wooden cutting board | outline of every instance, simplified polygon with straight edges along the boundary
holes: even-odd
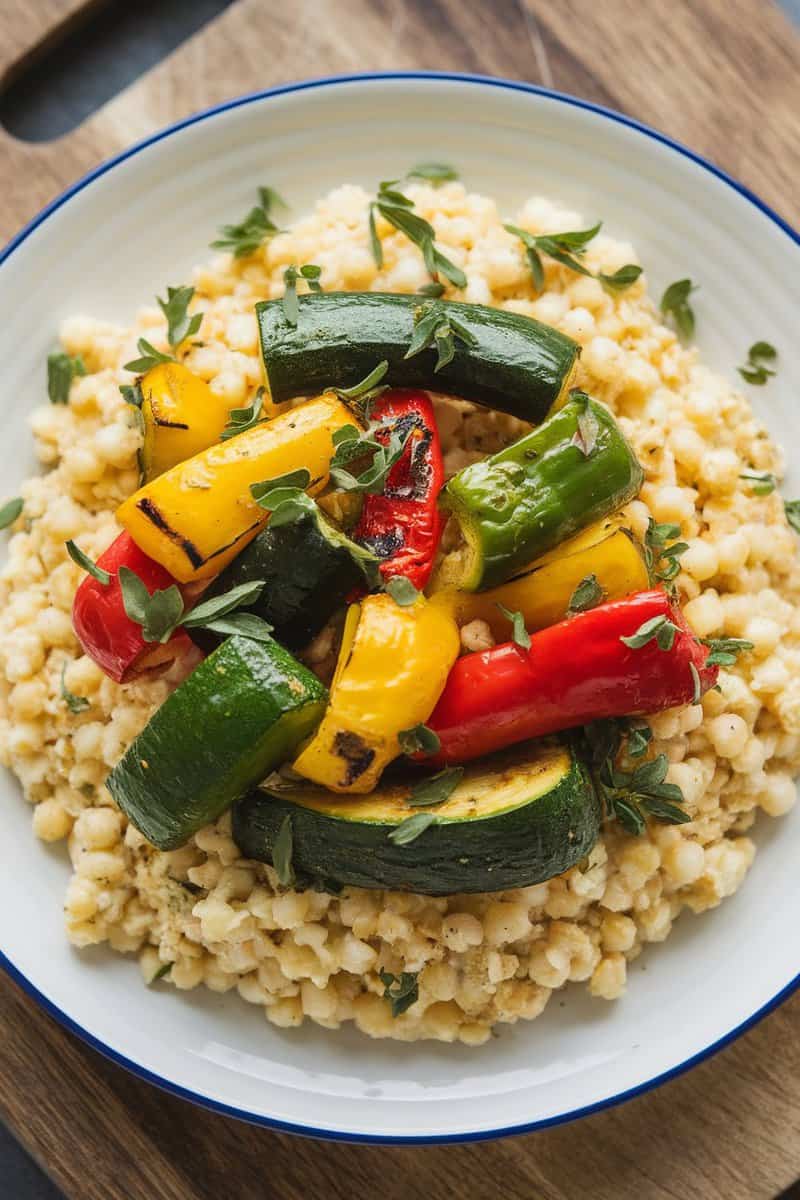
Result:
[[[800,1176],[800,994],[721,1054],[655,1092],[574,1124],[503,1142],[427,1148],[357,1147],[281,1136],[208,1113],[142,1083],[90,1050],[45,1015],[4,977],[0,981],[0,1114],[71,1200],[233,1200],[439,1197],[568,1200],[589,1191],[594,1200],[666,1200],[680,1196],[711,1200],[768,1200]],[[483,0],[296,0],[291,4],[237,0],[228,10],[78,129],[53,144],[23,145],[0,131],[0,236],[9,236],[47,201],[98,161],[167,122],[241,92],[300,77],[374,69],[462,70],[528,79],[621,109],[679,138],[741,178],[791,221],[800,222],[800,196],[795,186],[800,162],[800,37],[775,6],[762,0]],[[83,11],[88,0],[0,0],[0,77]]]

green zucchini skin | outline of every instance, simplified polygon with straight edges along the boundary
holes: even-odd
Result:
[[[287,815],[291,817],[293,844],[292,862],[298,877],[311,882],[408,891],[431,895],[493,892],[536,884],[567,870],[587,854],[597,839],[600,825],[600,807],[587,769],[573,755],[555,786],[517,806],[497,813],[456,819],[440,818],[442,823],[430,826],[411,843],[397,846],[386,836],[402,819],[424,810],[393,801],[383,820],[361,820],[338,817],[335,796],[327,812],[304,807],[298,800],[324,792],[313,785],[283,784],[249,794],[233,809],[233,836],[245,857],[271,863],[274,842]],[[530,745],[489,759],[468,769],[461,786],[469,783],[470,772],[481,771],[490,787],[492,773],[518,769]]]
[[[261,643],[237,635],[226,640],[166,699],[108,777],[107,787],[120,808],[152,844],[165,851],[180,846],[201,827],[217,819],[239,797],[293,753],[320,721],[327,701],[327,691],[315,676],[295,660],[276,642]]]
[[[598,429],[595,447],[587,457],[573,441],[584,404],[578,398],[568,402],[537,428],[503,451],[463,469],[449,481],[443,494],[443,504],[458,521],[467,547],[455,576],[447,578],[448,583],[465,591],[480,591],[505,582],[544,553],[627,503],[638,494],[644,479],[643,469],[608,408],[590,399],[587,409],[595,417]]]
[[[309,516],[291,524],[265,528],[219,576],[203,596],[203,600],[223,593],[241,584],[257,580],[266,580],[266,585],[258,599],[246,608],[273,625],[275,639],[291,650],[300,649],[316,636],[351,592],[363,582],[363,574],[343,543],[343,535],[327,536],[328,526],[322,517],[317,522]]]
[[[330,292],[300,296],[297,326],[288,324],[280,299],[258,303],[256,309],[268,388],[273,402],[278,403],[303,395],[314,395],[332,386],[349,387],[359,382],[384,359],[390,364],[386,382],[395,387],[414,387],[446,392],[533,423],[541,421],[566,391],[580,352],[578,344],[558,331],[533,319],[487,306],[459,302],[437,301],[445,316],[450,315],[468,329],[476,341],[470,346],[456,337],[454,359],[436,373],[437,351],[429,348],[406,360],[414,325],[414,313],[423,302],[419,296],[386,293]]]

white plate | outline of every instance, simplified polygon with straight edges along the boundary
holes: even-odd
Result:
[[[276,89],[199,115],[136,146],[79,183],[41,214],[7,249],[0,270],[1,493],[9,496],[33,464],[27,412],[42,399],[45,360],[63,316],[77,311],[123,319],[204,257],[215,228],[248,208],[258,183],[272,184],[302,212],[325,190],[346,180],[372,187],[420,160],[443,158],[458,165],[469,186],[496,195],[506,213],[533,191],[549,194],[637,245],[656,295],[668,281],[688,274],[702,286],[695,299],[701,347],[710,362],[730,375],[756,337],[778,346],[782,368],[757,405],[769,426],[791,452],[800,438],[800,357],[796,353],[800,239],[753,196],[685,149],[619,115],[521,84],[454,76],[390,75],[326,80]],[[582,987],[564,992],[536,1022],[503,1028],[484,1048],[371,1041],[351,1030],[328,1032],[312,1026],[281,1032],[237,996],[143,988],[135,962],[101,950],[77,953],[67,946],[60,920],[67,868],[63,850],[49,850],[33,840],[29,811],[10,775],[1,779],[3,868],[0,872],[0,945],[6,967],[52,1014],[99,1049],[144,1077],[211,1107],[278,1128],[343,1139],[427,1141],[494,1136],[562,1121],[625,1098],[686,1068],[735,1036],[797,986],[800,898],[797,852],[800,812],[778,823],[758,822],[758,858],[742,890],[712,914],[682,917],[672,937],[631,964],[629,995],[615,1004],[589,1000]],[[797,470],[787,489],[800,490]]]

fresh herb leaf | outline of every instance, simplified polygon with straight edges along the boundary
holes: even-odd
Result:
[[[652,739],[652,729],[647,725],[640,726],[632,726],[629,730],[627,737],[626,752],[629,757],[634,759],[642,756],[646,751]]]
[[[649,575],[653,582],[671,583],[680,572],[679,558],[689,548],[686,542],[676,541],[680,536],[680,527],[676,524],[658,524],[650,517],[644,541],[645,558]]]
[[[365,404],[379,396],[387,388],[381,384],[389,369],[388,360],[382,360],[362,380],[348,388],[333,387],[329,389],[342,399],[351,403],[355,401]],[[355,428],[346,425],[345,429]]]
[[[632,649],[640,649],[655,639],[659,649],[663,651],[671,650],[679,630],[677,626],[664,615],[660,615],[649,619],[642,624],[635,633],[629,636],[620,636],[620,642]]]
[[[261,594],[266,584],[265,579],[247,582],[234,587],[226,592],[199,603],[183,619],[182,623],[186,628],[207,626],[208,622],[225,616],[235,609],[244,607],[255,602]]]
[[[497,601],[497,607],[505,618],[510,621],[512,628],[512,642],[524,650],[530,650],[531,639],[529,634],[526,629],[524,617],[522,613],[518,611],[513,611],[501,603]]]
[[[665,782],[669,764],[666,754],[661,754],[628,772],[620,770],[616,763],[621,754],[635,759],[643,754],[652,736],[648,726],[630,728],[624,719],[593,722],[582,730],[582,741],[598,794],[603,803],[607,817],[616,819],[627,832],[637,836],[645,830],[647,815],[665,823],[683,823],[692,819],[680,806],[683,802],[683,794],[677,785]]]
[[[65,682],[65,674],[67,665],[66,660],[62,666],[60,681],[60,695],[62,700],[70,712],[76,715],[90,708],[90,701],[86,697],[75,695],[67,689]]]
[[[168,328],[167,335],[168,343],[175,349],[187,338],[197,332],[202,321],[203,313],[197,313],[190,317],[188,313],[188,306],[194,295],[195,288],[191,286],[183,286],[175,288],[167,286],[167,300],[156,297],[158,305],[167,321]]]
[[[105,587],[110,583],[112,577],[110,573],[99,567],[80,549],[71,538],[65,543],[68,554],[72,560]]]
[[[144,583],[134,571],[125,566],[120,566],[118,573],[124,608],[128,617],[141,626],[143,641],[150,643],[165,643],[170,638],[180,622],[184,612],[184,605],[179,588],[174,584],[163,590],[156,590],[151,594]]]
[[[453,167],[446,164],[434,162],[426,162],[415,165],[407,174],[407,178],[422,180],[436,186],[442,183],[459,179],[458,173]]]
[[[376,198],[370,203],[369,216],[370,240],[374,259],[379,268],[383,266],[383,252],[375,225],[374,214],[376,210],[390,224],[420,248],[427,269],[433,280],[437,282],[439,273],[443,275],[457,288],[467,287],[467,278],[463,271],[448,259],[435,245],[435,230],[429,222],[413,211],[413,201],[392,187],[396,180],[381,182]]]
[[[402,752],[407,755],[412,755],[418,753],[428,756],[437,753],[441,744],[438,735],[424,724],[420,723],[398,734],[398,739]]]
[[[223,225],[220,230],[222,236],[211,243],[211,248],[228,250],[237,258],[245,257],[256,252],[264,241],[278,233],[278,227],[271,218],[271,210],[278,206],[285,208],[285,203],[275,191],[267,186],[258,188],[260,204],[251,209],[245,218],[237,224]]]
[[[330,478],[337,490],[348,492],[361,492],[369,494],[380,494],[384,490],[387,478],[391,470],[403,455],[414,431],[410,428],[403,435],[393,428],[385,445],[368,436],[360,441],[360,447],[365,451],[375,447],[370,465],[360,474],[356,476],[341,467],[331,465]],[[357,456],[355,443],[347,442],[337,447],[337,454],[341,458],[344,453],[350,461]]]
[[[148,341],[144,338],[140,338],[136,344],[141,357],[125,364],[123,369],[138,374],[144,374],[160,363],[175,362],[175,358],[171,355],[160,352]]]
[[[739,478],[751,484],[751,490],[755,495],[762,496],[768,495],[775,491],[777,485],[777,481],[773,473],[765,471],[760,472],[753,470],[748,470],[740,474]]]
[[[432,825],[437,823],[438,818],[434,812],[428,811],[421,811],[405,819],[388,834],[388,840],[399,846],[407,845],[414,841],[426,830]]]
[[[295,875],[292,863],[293,847],[293,835],[291,815],[287,814],[283,820],[272,847],[272,863],[280,884],[285,887],[291,887],[295,881]]]
[[[290,264],[283,273],[283,278],[285,287],[282,305],[287,322],[293,327],[297,327],[299,316],[299,308],[297,296],[297,280],[304,280],[311,292],[322,292],[320,281],[321,268],[315,264],[306,264],[298,268],[295,264]]]
[[[419,598],[421,594],[408,578],[401,575],[397,575],[390,578],[385,585],[385,590],[400,607],[408,607],[414,604]]]
[[[689,295],[697,289],[690,279],[686,278],[674,282],[668,286],[661,297],[660,308],[663,315],[671,320],[680,336],[686,340],[693,336],[695,328],[695,316],[689,301]]]
[[[706,661],[706,666],[720,666],[727,667],[735,664],[739,654],[745,653],[754,649],[754,643],[745,639],[726,637],[720,638],[700,638],[701,642],[709,648],[710,653]]]
[[[299,468],[268,480],[263,481],[250,485],[250,491],[253,499],[264,507],[268,507],[263,501],[265,496],[277,490],[284,489],[295,489],[304,490],[311,484],[311,475],[307,468]]]
[[[126,403],[131,405],[137,409],[141,409],[144,398],[139,381],[131,385],[120,385],[119,390]]]
[[[610,275],[598,271],[596,277],[605,290],[613,294],[624,291],[637,281],[642,273],[643,268],[635,264],[626,264]]]
[[[408,359],[414,357],[425,349],[435,347],[437,351],[437,361],[434,369],[436,373],[452,361],[455,355],[455,339],[459,340],[469,347],[475,345],[477,340],[471,331],[460,321],[447,314],[443,306],[432,300],[428,300],[416,308],[414,314],[414,326],[410,343],[404,358]]]
[[[23,511],[24,505],[22,498],[17,497],[6,502],[0,509],[0,530],[7,528],[14,523]]]
[[[589,574],[576,587],[569,602],[568,613],[579,613],[584,612],[596,606],[603,600],[604,594],[595,574]]]
[[[446,769],[415,784],[405,802],[408,807],[428,807],[439,806],[447,801],[464,776],[464,768],[459,766]]]
[[[203,628],[227,636],[239,635],[255,641],[267,643],[272,641],[273,626],[254,613],[244,612],[234,612],[230,614],[204,622]]]
[[[404,972],[397,976],[389,972],[381,970],[378,975],[384,986],[384,997],[390,1001],[392,1015],[395,1019],[400,1016],[412,1006],[418,1000],[418,973]]]
[[[581,406],[577,416],[577,426],[572,442],[586,458],[590,457],[596,446],[599,429],[599,421],[590,406],[590,397],[585,393],[577,389],[573,389],[570,394],[570,398],[580,402]]]
[[[767,363],[774,363],[777,358],[777,352],[774,346],[765,341],[757,341],[750,347],[745,365],[738,368],[740,375],[750,384],[760,386],[766,384],[769,378],[775,375],[775,370],[765,365]]]
[[[795,532],[800,533],[800,500],[786,500],[784,504],[785,515],[790,526]]]
[[[227,440],[260,424],[264,419],[262,415],[263,411],[263,398],[264,390],[262,386],[258,391],[250,406],[229,411],[229,420],[221,434],[221,440]]]
[[[504,224],[506,231],[517,237],[523,244],[536,291],[540,292],[544,285],[544,269],[540,254],[545,254],[577,273],[591,277],[592,273],[578,260],[585,252],[585,248],[601,229],[601,221],[587,230],[539,235],[535,235],[513,224]]]
[[[67,404],[72,381],[77,376],[85,376],[87,372],[83,359],[81,355],[71,356],[62,352],[53,352],[47,356],[47,385],[50,402],[54,404]]]
[[[152,977],[150,981],[150,985],[154,984],[169,974],[174,964],[172,962],[168,962],[161,965]]]
[[[417,289],[417,295],[427,298],[441,298],[444,294],[446,289],[442,283],[433,281],[423,285]]]

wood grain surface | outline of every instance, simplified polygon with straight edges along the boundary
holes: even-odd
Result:
[[[427,1148],[385,1148],[336,1145],[272,1134],[192,1107],[133,1078],[60,1029],[5,977],[0,982],[0,1114],[71,1200],[239,1200],[425,1196],[517,1200],[570,1200],[589,1191],[594,1200],[659,1200],[687,1196],[708,1200],[768,1200],[800,1176],[800,994],[721,1054],[655,1092],[577,1123],[503,1142]],[[236,0],[235,4],[73,133],[53,144],[23,145],[0,130],[0,237],[8,236],[66,185],[106,156],[177,117],[245,91],[292,79],[355,70],[424,68],[502,74],[552,86],[623,110],[683,140],[745,181],[791,221],[800,222],[800,196],[794,184],[800,163],[800,38],[775,6],[761,0],[400,0]],[[0,78],[85,7],[82,0],[0,0]]]

